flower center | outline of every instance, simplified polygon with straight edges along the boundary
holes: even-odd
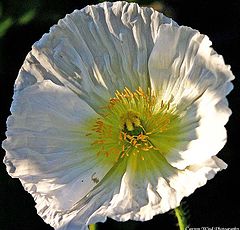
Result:
[[[175,108],[170,102],[165,103],[161,100],[149,90],[145,92],[140,88],[133,92],[126,88],[122,92],[116,91],[115,97],[110,99],[108,105],[102,108],[102,116],[95,121],[91,129],[91,133],[86,134],[91,141],[91,145],[98,156],[103,154],[104,155],[112,160],[118,161],[118,159],[126,156],[139,154],[141,159],[144,160],[144,154],[153,151],[157,151],[161,154],[165,154],[175,147],[178,142],[180,122],[179,116],[176,115]]]
[[[126,132],[131,135],[137,135],[143,132],[143,128],[142,128],[140,119],[139,115],[135,112],[131,111],[128,111],[128,112],[120,117],[120,118],[122,125],[122,131]]]

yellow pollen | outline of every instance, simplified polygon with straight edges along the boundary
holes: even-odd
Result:
[[[120,117],[121,122],[121,126],[120,124],[122,130],[125,129],[127,129],[128,131],[132,131],[136,128],[134,127],[140,127],[141,123],[139,116],[140,115],[132,111],[129,111]]]

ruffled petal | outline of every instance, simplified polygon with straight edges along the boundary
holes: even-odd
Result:
[[[45,221],[53,226],[58,222],[57,218],[59,210],[66,210],[72,207],[76,202],[87,194],[102,179],[112,166],[114,162],[112,162],[104,156],[97,156],[95,152],[90,149],[91,144],[86,139],[86,132],[84,123],[90,118],[96,118],[97,115],[94,110],[70,90],[64,87],[55,85],[50,81],[44,81],[27,88],[19,92],[15,93],[13,103],[11,109],[12,114],[7,121],[8,130],[6,134],[7,138],[3,143],[3,147],[7,152],[4,161],[11,176],[19,178],[26,190],[34,196],[38,213]]]
[[[216,157],[214,157],[204,162],[200,165],[193,165],[185,169],[180,171],[170,165],[161,157],[158,154],[152,155],[151,152],[149,157],[139,164],[134,169],[129,164],[121,184],[120,194],[111,202],[113,203],[109,209],[109,215],[110,217],[119,221],[125,221],[129,219],[140,221],[144,221],[152,219],[153,216],[157,214],[166,212],[169,210],[178,206],[183,197],[188,196],[195,191],[195,189],[202,186],[219,171],[226,168],[226,164]]]
[[[171,100],[171,104],[176,107],[176,111],[180,114],[184,114],[186,122],[185,123],[184,133],[190,138],[188,145],[185,145],[186,152],[183,146],[177,148],[166,156],[169,162],[174,166],[182,169],[192,164],[206,160],[210,157],[217,154],[224,145],[226,141],[226,131],[224,127],[231,113],[227,103],[226,96],[233,88],[231,81],[234,77],[229,66],[226,66],[222,57],[216,54],[216,52],[210,47],[211,43],[208,38],[197,31],[183,26],[179,27],[167,25],[161,25],[155,45],[149,59],[149,70],[151,83],[153,91],[165,101]],[[191,134],[190,137],[187,133]]]
[[[187,27],[180,27],[170,19],[149,8],[140,8],[137,4],[124,2],[104,3],[94,6],[89,6],[66,16],[36,43],[27,57],[16,81],[14,99],[11,109],[12,114],[7,121],[7,138],[3,143],[3,147],[6,151],[4,162],[10,175],[20,179],[24,187],[34,197],[38,214],[48,223],[59,230],[87,229],[88,224],[105,221],[108,216],[119,221],[134,220],[144,221],[178,206],[183,197],[190,195],[195,189],[203,185],[219,171],[226,168],[226,164],[215,156],[226,142],[226,131],[224,127],[231,113],[225,96],[233,89],[230,81],[234,78],[229,67],[225,65],[224,60],[211,49],[208,38]],[[102,115],[102,108],[107,108],[122,100],[118,98],[123,98],[116,113],[111,120],[108,113]],[[159,123],[145,122],[149,114],[137,114],[147,108],[152,112],[161,111],[156,118]],[[148,128],[154,123],[158,132],[151,136],[144,128]],[[110,124],[114,129],[114,135],[105,127]],[[163,142],[158,145],[159,138],[164,138]],[[117,158],[108,155],[112,155],[117,150]],[[135,107],[143,110],[132,111]]]
[[[175,104],[179,104],[180,102],[186,106],[196,100],[207,90],[215,90],[217,93],[217,88],[234,79],[232,72],[230,71],[230,67],[225,65],[223,58],[219,55],[210,47],[211,43],[207,36],[201,34],[196,30],[183,26],[179,27],[165,24],[160,26],[157,39],[149,59],[149,70],[152,89],[156,92],[161,94],[164,101],[168,101],[173,95]],[[226,93],[232,89],[232,84],[229,83],[226,89]]]
[[[97,110],[99,106],[108,100],[110,96],[114,95],[116,89],[121,90],[127,87],[132,90],[137,89],[140,85],[144,90],[149,87],[148,63],[148,58],[152,50],[157,35],[157,31],[161,23],[175,23],[170,19],[159,13],[149,8],[141,8],[136,4],[130,4],[126,2],[116,2],[114,3],[107,2],[94,6],[88,6],[81,10],[76,10],[67,16],[50,29],[50,33],[46,34],[37,42],[33,46],[32,50],[27,57],[16,82],[16,88],[21,89],[32,83],[45,79],[49,79],[57,84],[62,84],[70,88]]]
[[[118,162],[114,165],[100,182],[100,183],[95,186],[85,197],[76,202],[72,208],[67,211],[61,213],[61,224],[63,227],[66,222],[66,226],[73,226],[78,224],[83,225],[87,225],[98,222],[105,222],[108,216],[112,216],[109,213],[110,208],[115,196],[118,196],[120,188],[122,179],[126,171],[127,163],[127,158],[120,158]],[[66,228],[66,230],[70,230],[72,228]]]

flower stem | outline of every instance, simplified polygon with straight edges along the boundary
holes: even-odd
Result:
[[[95,224],[90,224],[89,226],[89,230],[97,230],[97,225]]]
[[[185,211],[182,206],[181,204],[180,206],[174,209],[175,213],[175,215],[178,221],[178,225],[180,230],[185,230],[188,225],[187,223],[187,219]]]

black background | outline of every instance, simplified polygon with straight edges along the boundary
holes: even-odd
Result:
[[[229,165],[227,169],[217,174],[215,178],[211,180],[204,186],[198,189],[190,196],[184,199],[190,212],[190,217],[189,221],[191,227],[238,227],[240,230],[240,194],[239,189],[240,181],[239,177],[240,161],[240,155],[238,147],[239,131],[239,82],[238,78],[240,71],[240,0],[231,0],[220,3],[220,1],[203,1],[205,0],[194,1],[168,0],[159,2],[163,5],[163,12],[170,16],[181,25],[186,25],[198,30],[202,33],[208,35],[213,43],[213,48],[224,57],[226,63],[231,65],[233,73],[237,77],[234,81],[234,89],[228,97],[230,106],[233,112],[226,127],[228,131],[228,142],[218,155],[222,159]],[[66,13],[70,13],[75,9],[83,8],[85,5],[97,3],[97,1],[70,1],[65,0],[61,1],[32,0],[28,1],[9,0],[0,2],[2,9],[2,15],[7,14],[12,14],[15,18],[22,9],[29,7],[35,7],[37,11],[36,17],[29,23],[25,25],[20,25],[14,24],[0,40],[0,90],[1,112],[0,112],[2,128],[1,129],[1,140],[5,139],[4,133],[6,129],[5,122],[8,115],[13,93],[13,85],[18,72],[27,54],[30,50],[33,43],[41,38],[57,20],[64,17]],[[33,199],[22,187],[19,180],[10,178],[5,170],[5,166],[1,162],[0,171],[0,230],[49,230],[53,228],[43,222],[36,212]],[[106,223],[98,225],[100,229],[177,229],[174,215],[169,212],[165,214],[156,216],[152,220],[142,223],[130,221],[121,224],[109,219]],[[149,4],[149,1],[137,1],[144,5]],[[1,160],[4,156],[4,152],[1,148]]]

